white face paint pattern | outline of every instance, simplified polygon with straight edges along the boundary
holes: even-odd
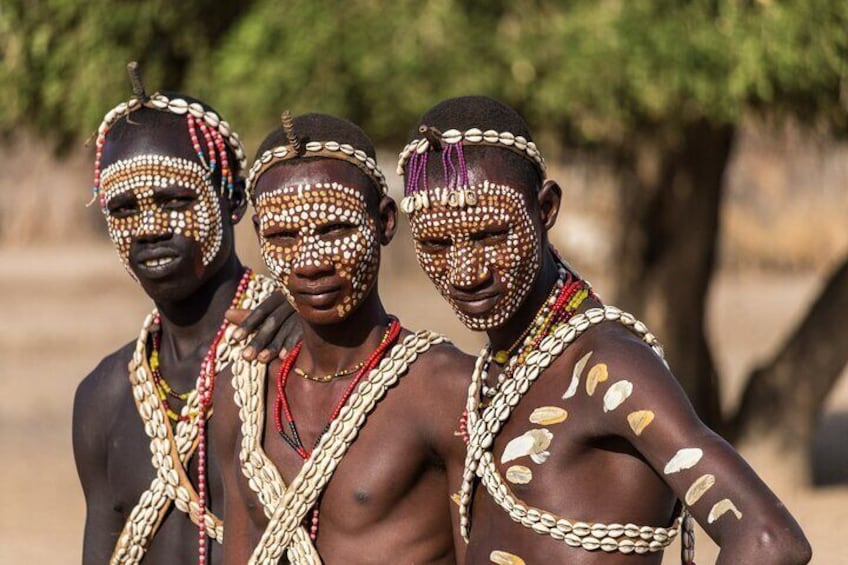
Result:
[[[474,205],[454,207],[434,196],[430,198],[431,206],[416,211],[409,216],[419,264],[464,324],[471,329],[481,331],[501,326],[517,311],[529,292],[541,266],[541,236],[530,217],[525,196],[520,190],[504,185],[498,185],[486,181],[476,186],[462,189],[476,191],[478,201]],[[460,304],[451,297],[451,287],[471,288],[485,281],[492,274],[499,280],[502,293],[495,305],[484,316],[472,316],[463,312]],[[487,231],[493,235],[483,236]]]
[[[198,163],[177,157],[150,154],[117,161],[104,169],[101,175],[101,189],[103,193],[103,212],[107,221],[108,232],[125,266],[130,273],[129,256],[133,240],[144,235],[156,235],[161,236],[180,235],[198,242],[201,248],[203,265],[207,266],[214,260],[221,248],[223,233],[222,216],[217,194],[207,171]],[[172,203],[165,199],[157,200],[157,192],[174,186],[190,190],[194,197],[193,202],[188,204],[184,202]],[[128,200],[129,206],[114,206],[118,197],[129,192],[134,197]]]
[[[280,187],[260,194],[255,203],[259,224],[261,251],[268,268],[279,282],[290,303],[297,309],[298,305],[290,287],[291,273],[299,268],[316,267],[336,275],[347,284],[335,309],[341,320],[358,306],[376,281],[379,263],[379,243],[375,221],[368,212],[365,197],[359,190],[333,182]]]

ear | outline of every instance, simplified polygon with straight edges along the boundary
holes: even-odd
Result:
[[[380,243],[385,246],[391,242],[394,236],[397,226],[397,207],[395,202],[390,196],[383,196],[379,203],[379,229]]]
[[[245,183],[244,179],[236,179],[234,183],[234,187],[232,195],[227,198],[230,212],[229,216],[229,220],[234,226],[242,219],[247,207],[247,199],[245,189]]]
[[[261,239],[260,234],[260,226],[258,214],[252,214],[251,218],[257,238]]]
[[[550,230],[555,224],[561,201],[562,192],[559,185],[556,181],[548,179],[544,182],[537,196],[540,214],[540,220],[546,231]]]

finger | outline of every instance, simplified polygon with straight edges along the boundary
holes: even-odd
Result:
[[[288,349],[294,345],[301,337],[301,330],[298,318],[290,314],[278,329],[275,336],[259,354],[259,359],[264,362],[268,362],[276,356],[283,358],[287,355]]]
[[[232,335],[235,340],[242,341],[250,334],[257,330],[267,319],[281,307],[281,304],[287,304],[282,293],[274,292],[254,309],[240,322],[238,322],[238,327]]]
[[[234,308],[228,309],[225,313],[225,319],[232,324],[239,326],[247,319],[251,311],[247,309],[239,309]],[[238,337],[239,340],[243,339],[243,337]]]
[[[281,325],[276,314],[272,314],[263,320],[252,336],[244,352],[250,352],[255,357],[268,347],[273,340]]]

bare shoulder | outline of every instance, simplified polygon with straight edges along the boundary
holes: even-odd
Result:
[[[134,343],[129,343],[103,359],[79,384],[75,393],[72,424],[73,448],[79,474],[87,493],[92,477],[99,477],[105,467],[108,438],[126,397],[131,395],[128,379],[128,365],[132,355]]]
[[[647,343],[618,322],[605,322],[589,330],[577,343],[586,359],[586,366],[590,368],[598,364],[603,364],[610,376],[614,374],[624,376],[631,382],[647,385],[653,382],[676,383],[676,380],[660,355]]]
[[[463,352],[450,342],[445,342],[434,345],[423,354],[417,362],[417,371],[424,374],[429,386],[436,387],[444,394],[456,393],[465,396],[471,378],[476,358]]]
[[[80,420],[96,419],[100,421],[112,416],[117,408],[118,400],[123,396],[130,393],[128,381],[128,366],[133,354],[135,342],[130,342],[104,358],[97,365],[80,383],[76,390],[74,405],[74,425]]]

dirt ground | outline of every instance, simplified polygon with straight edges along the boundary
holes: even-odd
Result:
[[[76,384],[103,356],[134,337],[150,304],[124,272],[108,241],[69,246],[0,248],[0,352],[4,361],[0,389],[0,495],[0,563],[75,563],[80,555],[84,506],[72,459],[70,426],[72,399]],[[782,276],[722,274],[711,297],[711,332],[723,372],[731,376],[726,397],[731,403],[738,391],[737,378],[778,344],[820,284],[814,275]],[[815,547],[815,563],[835,563],[844,558],[844,524],[848,523],[848,485],[814,489],[803,485],[796,471],[782,465],[779,455],[750,453],[753,465],[793,511]],[[482,341],[459,326],[442,300],[430,288],[408,254],[408,241],[396,241],[384,261],[382,290],[385,302],[411,327],[428,327],[445,332],[466,350],[475,351]],[[845,378],[829,404],[829,414],[837,416],[848,412],[848,385]],[[698,543],[699,563],[713,561],[716,549],[703,534]],[[845,472],[845,443],[824,442],[823,452],[842,459]],[[678,550],[675,545],[665,561],[673,563]],[[255,257],[253,249],[243,250],[242,257]],[[594,283],[603,295],[603,281]]]

